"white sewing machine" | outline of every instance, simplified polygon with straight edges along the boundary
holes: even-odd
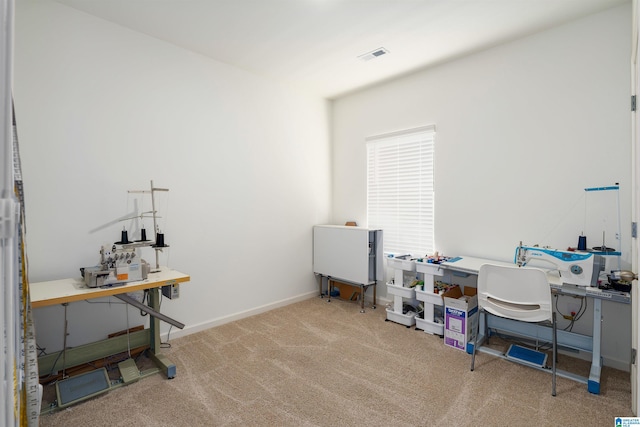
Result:
[[[549,263],[555,266],[559,273],[564,283],[585,287],[597,287],[599,275],[605,268],[605,260],[603,256],[588,252],[570,251],[564,251],[547,248],[523,246],[521,243],[516,249],[514,262],[519,266],[524,266],[531,261],[541,261]]]
[[[86,285],[91,288],[107,286],[112,286],[129,282],[145,280],[150,271],[150,267],[148,263],[136,255],[135,249],[129,248],[116,248],[114,245],[111,251],[106,251],[103,245],[100,251],[101,257],[101,261],[100,265],[92,267],[85,267],[80,269],[83,278]]]

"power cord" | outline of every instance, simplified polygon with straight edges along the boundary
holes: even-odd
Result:
[[[569,324],[565,327],[562,330],[571,332],[576,321],[577,321],[583,316],[587,309],[588,303],[585,297],[571,297],[574,298],[580,298],[581,302],[577,312],[572,312],[568,314],[563,313],[559,310],[558,305],[559,295],[555,294],[554,296],[555,300],[555,309],[564,319],[569,320]]]

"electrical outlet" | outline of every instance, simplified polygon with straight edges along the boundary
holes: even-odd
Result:
[[[580,312],[583,302],[583,297],[575,296],[577,297],[570,298],[567,302],[566,306],[566,310],[563,310],[564,312],[571,313],[574,318],[576,314]]]
[[[179,285],[177,284],[173,284],[171,285],[166,285],[162,287],[162,295],[170,299],[177,299],[179,296]]]

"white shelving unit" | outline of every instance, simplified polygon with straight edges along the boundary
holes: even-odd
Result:
[[[435,306],[443,306],[443,300],[441,295],[434,292],[436,277],[443,276],[444,271],[439,264],[435,264],[424,261],[416,261],[415,266],[417,273],[422,274],[424,283],[423,290],[416,290],[416,299],[423,302],[424,309],[423,318],[419,318],[416,314],[416,328],[420,329],[429,334],[443,335],[444,331],[444,321],[438,322],[435,311]]]
[[[416,272],[416,262],[408,256],[401,257],[393,257],[387,258],[388,267],[394,270],[394,277],[393,282],[387,282],[387,293],[393,296],[393,309],[387,308],[387,321],[392,321],[410,327],[416,324],[415,313],[407,314],[403,313],[404,300],[415,300],[416,292],[414,288],[404,286],[404,278],[405,272]]]

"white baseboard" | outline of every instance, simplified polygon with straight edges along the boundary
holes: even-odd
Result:
[[[621,371],[630,372],[631,367],[629,360],[622,360],[610,356],[606,356],[602,355],[602,366],[610,367]],[[582,351],[575,352],[559,350],[560,355],[565,354],[571,357],[587,361],[591,361],[592,357],[591,353]]]
[[[318,291],[314,290],[300,295],[271,303],[244,311],[218,318],[205,322],[193,325],[186,326],[184,329],[176,331],[175,330],[171,331],[171,336],[167,333],[161,334],[161,340],[166,341],[170,338],[177,338],[185,336],[238,320],[249,317],[298,302],[306,300],[314,297],[318,297]]]

